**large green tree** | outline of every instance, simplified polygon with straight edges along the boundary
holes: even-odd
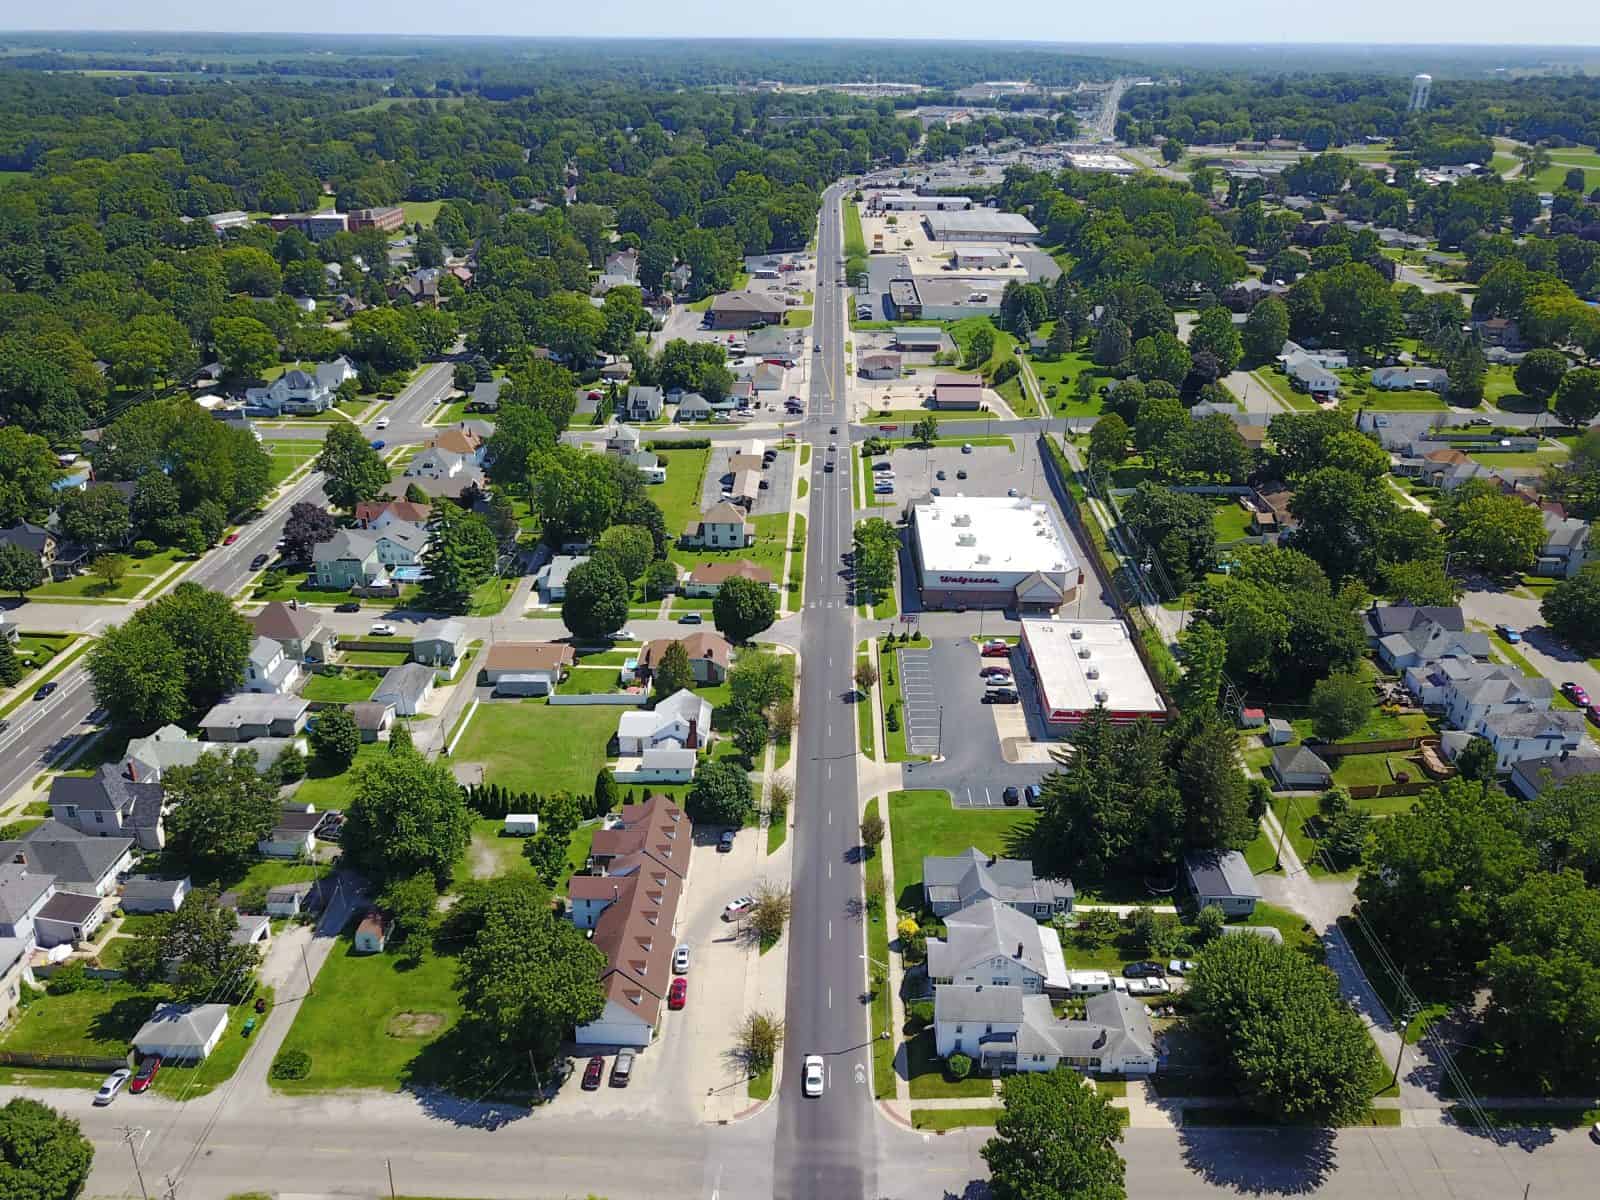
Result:
[[[981,1149],[990,1173],[989,1190],[997,1200],[1126,1200],[1125,1165],[1115,1146],[1122,1138],[1123,1120],[1106,1096],[1075,1071],[1062,1066],[1050,1072],[1024,1072],[1006,1076],[1002,1085],[1002,1111],[995,1121],[995,1134]]]
[[[0,427],[0,527],[10,526],[20,521],[43,522],[55,505],[53,485],[61,473],[48,440],[13,426]]]
[[[1221,373],[1225,375],[1233,371],[1242,359],[1244,351],[1239,329],[1234,325],[1230,311],[1219,305],[1214,305],[1201,312],[1189,335],[1188,346],[1191,353],[1210,352],[1216,359]]]
[[[391,741],[388,752],[358,770],[353,800],[347,811],[341,845],[349,863],[375,880],[383,881],[428,872],[441,888],[450,880],[454,866],[470,841],[471,819],[460,790],[446,762],[426,760],[407,738]]]
[[[1271,363],[1282,351],[1283,344],[1289,337],[1289,312],[1282,299],[1276,296],[1267,296],[1255,304],[1248,315],[1241,336],[1241,347],[1246,360],[1254,366]]]
[[[234,940],[237,926],[234,910],[220,905],[216,888],[198,888],[190,892],[176,913],[162,916],[138,932],[123,958],[121,967],[127,980],[140,988],[169,979],[174,962],[177,998],[197,1002],[231,1002],[250,994],[255,985],[253,974],[259,960],[259,949],[255,944],[241,945]]]
[[[497,562],[497,547],[494,535],[483,517],[447,502],[434,505],[429,523],[430,539],[421,559],[427,576],[423,584],[423,604],[432,611],[460,614],[468,611],[476,588],[494,576]]]
[[[389,473],[381,458],[356,426],[345,422],[332,425],[324,439],[323,448],[315,460],[315,469],[327,476],[322,488],[335,508],[353,511],[357,504],[377,498],[389,482]]]
[[[714,623],[719,631],[735,643],[743,643],[771,626],[777,615],[777,595],[771,588],[757,581],[733,576],[723,582],[713,600],[712,610]]]
[[[701,764],[686,798],[686,808],[694,821],[738,827],[755,808],[755,799],[748,773],[734,762],[723,759]]]
[[[1485,489],[1449,506],[1444,516],[1445,532],[1450,551],[1463,561],[1491,575],[1503,576],[1521,573],[1531,568],[1545,541],[1543,515],[1539,508],[1516,497]]]
[[[1546,592],[1540,606],[1541,615],[1550,628],[1562,639],[1572,645],[1586,647],[1600,643],[1600,563],[1588,563],[1573,576],[1563,579]]]
[[[653,693],[658,700],[668,697],[683,689],[690,689],[695,685],[689,658],[682,642],[675,639],[667,646],[655,668],[652,679]]]
[[[89,1175],[94,1156],[93,1144],[81,1131],[79,1122],[32,1098],[16,1097],[0,1108],[0,1190],[17,1200],[71,1200],[79,1195]]]
[[[629,585],[611,563],[603,559],[593,559],[580,564],[569,573],[562,605],[562,620],[568,630],[579,640],[592,642],[606,638],[624,625],[628,617]]]
[[[257,753],[247,748],[228,753],[205,754],[193,765],[177,767],[163,773],[164,805],[171,806],[165,818],[168,852],[197,877],[214,880],[246,865],[257,853],[257,842],[269,833],[280,814],[276,788],[257,769]]]
[[[630,584],[637,581],[643,574],[654,554],[654,542],[649,530],[636,525],[613,525],[601,534],[595,545],[594,556],[607,559]]]

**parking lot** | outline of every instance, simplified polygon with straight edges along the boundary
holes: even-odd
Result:
[[[761,474],[762,481],[768,485],[760,491],[752,511],[752,516],[786,512],[790,508],[796,457],[794,452],[780,452]],[[724,489],[731,485],[728,464],[730,457],[740,451],[739,443],[728,445],[716,444],[702,486],[701,506],[702,512],[719,502]],[[773,448],[781,444],[776,438],[758,433],[751,435]]]

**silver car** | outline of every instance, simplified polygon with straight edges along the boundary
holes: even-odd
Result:
[[[133,1073],[130,1069],[124,1068],[115,1071],[106,1077],[95,1095],[92,1103],[96,1106],[103,1106],[111,1103],[127,1084]]]
[[[806,1097],[816,1098],[822,1095],[825,1083],[825,1071],[823,1057],[814,1054],[804,1057],[803,1090]]]

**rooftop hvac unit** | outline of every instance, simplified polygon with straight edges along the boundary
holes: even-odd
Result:
[[[1087,645],[1077,648],[1077,656],[1081,659],[1088,659],[1091,655],[1091,648]]]
[[[987,563],[991,561],[991,556],[986,553],[979,553],[976,557],[976,561],[979,563]]]
[[[1087,678],[1091,679],[1095,679],[1099,678],[1099,671],[1097,666],[1089,666],[1085,673]]]
[[[957,544],[961,546],[975,546],[977,540],[975,535],[971,533],[958,534],[957,540]]]
[[[952,519],[953,524],[959,526],[970,526],[972,522],[971,514],[967,513],[957,513]]]
[[[1073,627],[1070,632],[1070,637],[1076,640],[1080,640],[1084,637],[1082,627]]]
[[[1105,688],[1099,688],[1094,693],[1094,697],[1097,703],[1104,704],[1109,700],[1109,693]]]

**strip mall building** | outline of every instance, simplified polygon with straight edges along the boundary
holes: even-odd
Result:
[[[1021,643],[1042,715],[1053,730],[1061,731],[1080,723],[1092,708],[1104,706],[1114,724],[1129,724],[1146,717],[1158,722],[1166,720],[1168,711],[1132,641],[1127,625],[1119,620],[1046,619],[1026,618],[1021,620]]]
[[[1019,613],[1051,613],[1075,599],[1085,580],[1067,535],[1050,506],[1024,497],[956,497],[937,497],[913,505],[911,544],[925,609],[985,608],[1013,609]]]

